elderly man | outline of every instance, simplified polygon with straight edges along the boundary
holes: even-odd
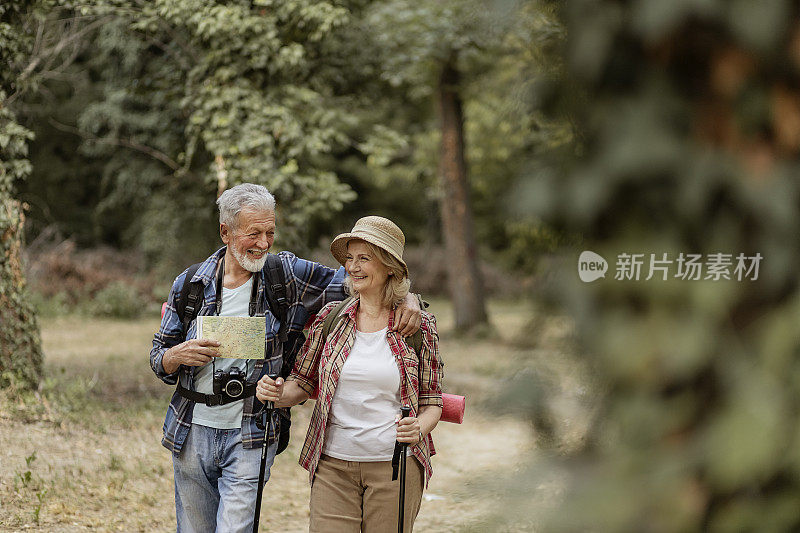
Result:
[[[188,270],[179,275],[174,282],[159,331],[155,335],[149,361],[153,370],[162,381],[177,386],[166,414],[162,444],[173,453],[177,531],[251,531],[253,522],[262,446],[265,431],[256,425],[261,404],[253,396],[255,383],[264,374],[277,374],[282,368],[285,331],[301,332],[308,318],[328,302],[343,299],[344,269],[336,270],[299,258],[288,252],[277,253],[278,260],[268,261],[268,252],[274,242],[276,231],[275,200],[265,187],[252,184],[242,184],[225,191],[217,201],[220,213],[220,233],[224,246],[199,265],[190,280],[202,293],[194,307],[199,315],[240,316],[266,316],[265,358],[261,360],[219,358],[218,343],[197,337],[196,320],[182,322],[178,309]],[[406,335],[418,330],[421,319],[418,301],[409,295],[395,329]],[[283,270],[285,301],[282,314],[269,305],[276,300],[265,287],[270,277],[270,263]],[[243,391],[223,392],[214,390],[215,372],[219,377],[245,375]],[[277,450],[276,432],[270,430],[265,481]],[[270,427],[274,429],[286,420],[275,411]],[[279,317],[286,315],[282,330]]]

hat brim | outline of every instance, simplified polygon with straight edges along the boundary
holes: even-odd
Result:
[[[331,253],[340,264],[344,267],[347,253],[347,246],[350,241],[356,239],[368,242],[380,248],[399,261],[403,268],[405,277],[409,276],[408,268],[403,258],[393,251],[389,245],[376,236],[370,234],[359,232],[350,232],[338,235],[332,242],[330,246]]]

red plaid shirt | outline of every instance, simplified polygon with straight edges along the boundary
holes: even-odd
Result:
[[[323,323],[325,318],[339,302],[334,302],[323,307],[312,326],[310,334],[288,380],[294,381],[306,392],[312,396],[316,390],[318,395],[300,457],[299,464],[309,471],[312,483],[323,448],[327,421],[340,373],[354,343],[356,318],[359,300],[355,300],[339,312],[343,317],[331,331],[323,345]],[[419,357],[398,333],[392,331],[394,314],[390,312],[387,339],[401,375],[400,395],[402,404],[411,406],[411,416],[417,416],[420,406],[433,405],[442,407],[441,384],[444,366],[439,357],[437,331],[433,315],[422,311],[423,346]],[[436,453],[430,433],[419,443],[410,448],[425,469],[426,486],[432,474],[430,457]]]

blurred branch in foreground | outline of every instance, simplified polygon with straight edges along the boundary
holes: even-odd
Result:
[[[533,468],[513,486],[535,499],[542,479],[557,473],[569,486],[544,527],[544,531],[796,531],[800,526],[800,409],[800,344],[798,283],[800,203],[800,14],[797,2],[628,2],[585,0],[553,5],[566,27],[567,40],[549,51],[566,66],[560,82],[542,86],[538,97],[548,114],[569,117],[578,134],[568,150],[554,150],[537,158],[512,194],[519,213],[538,215],[559,229],[582,232],[586,244],[570,251],[547,298],[564,306],[576,319],[581,348],[600,387],[599,410],[582,451]],[[588,249],[607,261],[606,277],[587,283],[578,278],[578,256]],[[689,262],[700,267],[687,273]]]

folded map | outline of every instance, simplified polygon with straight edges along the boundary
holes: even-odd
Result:
[[[266,317],[236,317],[204,316],[200,315],[198,319],[198,338],[206,338],[220,342],[221,357],[245,359],[263,359],[265,354]]]

